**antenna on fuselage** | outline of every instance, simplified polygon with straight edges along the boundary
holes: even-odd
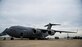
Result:
[[[46,25],[43,27],[47,27],[48,31],[49,29],[50,31],[52,26],[61,25],[59,24],[52,24],[50,23]]]

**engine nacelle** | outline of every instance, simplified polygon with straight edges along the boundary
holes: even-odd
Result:
[[[37,29],[32,29],[34,34],[38,34],[42,32],[41,31]]]
[[[48,31],[49,36],[50,35],[54,35],[56,33],[53,31]]]

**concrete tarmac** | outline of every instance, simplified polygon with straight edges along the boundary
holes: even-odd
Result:
[[[0,40],[0,47],[82,47],[82,40]]]

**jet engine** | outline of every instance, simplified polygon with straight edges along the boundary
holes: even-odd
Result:
[[[38,34],[42,32],[41,31],[37,29],[32,29],[34,34]]]
[[[53,35],[57,32],[52,31],[48,31],[49,36],[50,35]]]

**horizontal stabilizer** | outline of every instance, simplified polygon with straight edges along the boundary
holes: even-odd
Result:
[[[61,25],[59,24],[52,24],[50,23],[44,26],[45,27],[49,27],[46,29],[50,30],[52,26]]]
[[[0,36],[2,36],[6,35],[6,33],[2,33],[4,32],[0,33]]]

